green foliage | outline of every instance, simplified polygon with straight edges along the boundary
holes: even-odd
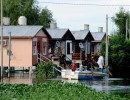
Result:
[[[53,65],[52,61],[48,62],[43,62],[45,63],[40,62],[37,67],[37,71],[36,76],[38,80],[38,82],[42,82],[42,80],[49,78],[51,78],[55,76],[53,72]]]
[[[93,55],[93,59],[96,61],[98,61],[99,56],[100,55],[96,53]]]
[[[116,13],[115,17],[112,19],[114,23],[115,23],[118,29],[116,33],[120,34],[120,35],[123,35],[125,37],[125,33],[126,33],[126,20],[129,23],[129,15],[130,15],[129,12],[126,12],[122,7],[118,13]],[[129,24],[128,25],[129,25]],[[128,27],[129,27],[129,26]]]
[[[115,67],[130,66],[130,62],[129,64],[130,58],[130,51],[129,53],[130,49],[130,40],[125,40],[124,36],[122,35],[115,35],[117,36],[113,36],[110,38],[110,42],[109,55],[109,62],[110,60],[109,64],[114,67]]]
[[[43,8],[40,14],[39,21],[40,26],[41,25],[44,25],[44,27],[49,27],[50,26],[50,22],[54,19],[52,19],[52,14],[50,10],[48,10],[45,6],[44,10]]]
[[[52,19],[53,21],[51,10],[50,12],[47,8],[43,8],[41,12],[41,10],[38,6],[37,1],[35,0],[4,0],[3,5],[4,11],[3,16],[8,17],[10,17],[11,23],[11,25],[17,25],[18,23],[18,17],[21,16],[26,16],[27,18],[27,24],[30,25],[43,25],[45,27],[49,27],[49,24]]]
[[[101,45],[101,52],[104,56],[105,55],[106,49],[106,42],[103,41]]]
[[[127,100],[130,98],[121,97],[117,95],[109,95],[102,92],[96,92],[96,90],[92,90],[91,88],[85,86],[85,84],[79,83],[67,83],[56,81],[46,81],[46,82],[38,84],[29,85],[21,84],[0,84],[0,100]]]

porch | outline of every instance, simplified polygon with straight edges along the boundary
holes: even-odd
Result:
[[[87,60],[87,54],[86,56],[84,52],[80,52],[78,53],[72,53],[72,60]]]

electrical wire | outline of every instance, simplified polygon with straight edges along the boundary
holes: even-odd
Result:
[[[84,6],[130,6],[130,5],[123,5],[125,4],[119,5],[111,5],[99,4],[91,4],[83,3],[85,4],[81,3],[80,4],[76,3],[67,3],[63,2],[65,3],[57,2],[38,2],[41,3],[51,4],[55,4],[68,5],[77,5],[81,6],[79,5]]]

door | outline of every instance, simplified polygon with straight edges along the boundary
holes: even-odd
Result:
[[[40,41],[37,41],[37,52],[38,56],[37,54],[38,58],[38,64],[40,61]]]
[[[66,40],[66,61],[71,61],[72,59],[72,41],[70,40]]]

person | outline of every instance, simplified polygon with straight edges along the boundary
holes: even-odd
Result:
[[[101,53],[98,59],[97,63],[99,67],[101,70],[102,71],[104,65],[104,61],[103,54]]]
[[[72,67],[71,68],[73,72],[74,70],[75,72],[76,68],[75,62],[72,62]]]
[[[89,59],[87,65],[87,70],[90,71],[91,65],[91,63]]]

